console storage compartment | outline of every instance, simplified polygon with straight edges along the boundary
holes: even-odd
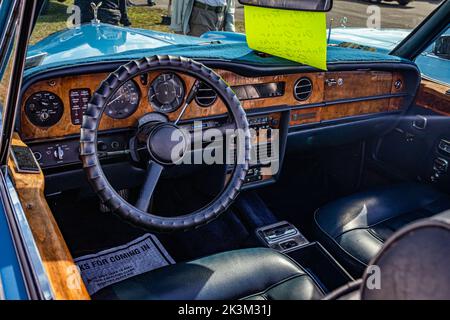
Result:
[[[319,242],[313,242],[291,251],[285,252],[285,254],[292,258],[312,275],[326,293],[328,293],[354,280],[345,270],[325,249]]]

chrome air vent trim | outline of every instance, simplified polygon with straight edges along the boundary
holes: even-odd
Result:
[[[294,89],[294,95],[297,100],[302,101],[309,99],[312,93],[313,87],[312,81],[307,77],[303,77],[299,79],[295,82]]]
[[[200,85],[199,89],[195,98],[195,100],[199,106],[204,107],[209,107],[215,103],[217,99],[217,93],[212,89],[208,86],[202,82]]]

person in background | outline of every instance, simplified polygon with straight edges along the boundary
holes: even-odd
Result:
[[[173,0],[172,7],[172,16],[170,28],[177,33],[187,34],[194,36],[199,36],[208,31],[235,31],[235,0]]]
[[[103,23],[111,24],[116,25],[122,24],[124,26],[130,26],[131,24],[128,16],[127,7],[127,0],[75,0],[73,4],[80,8],[81,14],[81,23],[87,23],[91,22],[94,18],[93,12],[91,7],[91,3],[95,3],[97,6],[100,2],[101,5],[98,11],[98,19]],[[59,0],[61,2],[65,0]]]

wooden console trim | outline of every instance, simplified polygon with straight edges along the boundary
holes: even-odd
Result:
[[[448,116],[450,116],[450,95],[446,94],[447,91],[450,90],[450,86],[434,82],[423,78],[420,87],[419,92],[416,99],[416,104],[422,107],[433,110],[435,112]]]
[[[379,100],[370,100],[355,102],[346,103],[342,104],[330,105],[323,108],[321,112],[321,121],[331,120],[346,117],[384,112],[388,111],[390,99],[383,99]]]
[[[289,124],[290,126],[294,126],[311,123],[316,123],[321,121],[321,113],[322,107],[316,107],[312,108],[308,108],[302,109],[292,110],[290,114],[290,120]]]
[[[90,298],[78,269],[70,253],[57,224],[44,196],[44,176],[42,172],[36,173],[21,173],[17,172],[14,162],[11,158],[8,161],[8,166],[18,195],[32,232],[54,295],[54,298],[58,300],[89,300]],[[20,139],[17,134],[13,134],[12,145],[26,146]]]
[[[380,113],[394,111],[398,110],[402,105],[404,97],[398,97],[394,98],[389,98],[359,101],[355,102],[350,102],[335,104],[329,104],[325,106],[292,110],[290,114],[290,126],[295,126],[318,122],[338,119],[347,117]]]
[[[337,100],[368,97],[390,94],[392,85],[393,74],[392,72],[378,71],[344,71],[340,72],[327,72],[325,81],[327,82],[325,86],[324,97],[325,101],[329,102]],[[332,80],[335,80],[334,84],[330,84]]]

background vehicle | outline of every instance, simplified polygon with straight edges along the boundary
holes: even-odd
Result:
[[[367,0],[371,3],[378,4],[383,2],[381,1],[390,2],[398,2],[398,4],[402,6],[406,6],[407,4],[411,2],[411,0]]]

